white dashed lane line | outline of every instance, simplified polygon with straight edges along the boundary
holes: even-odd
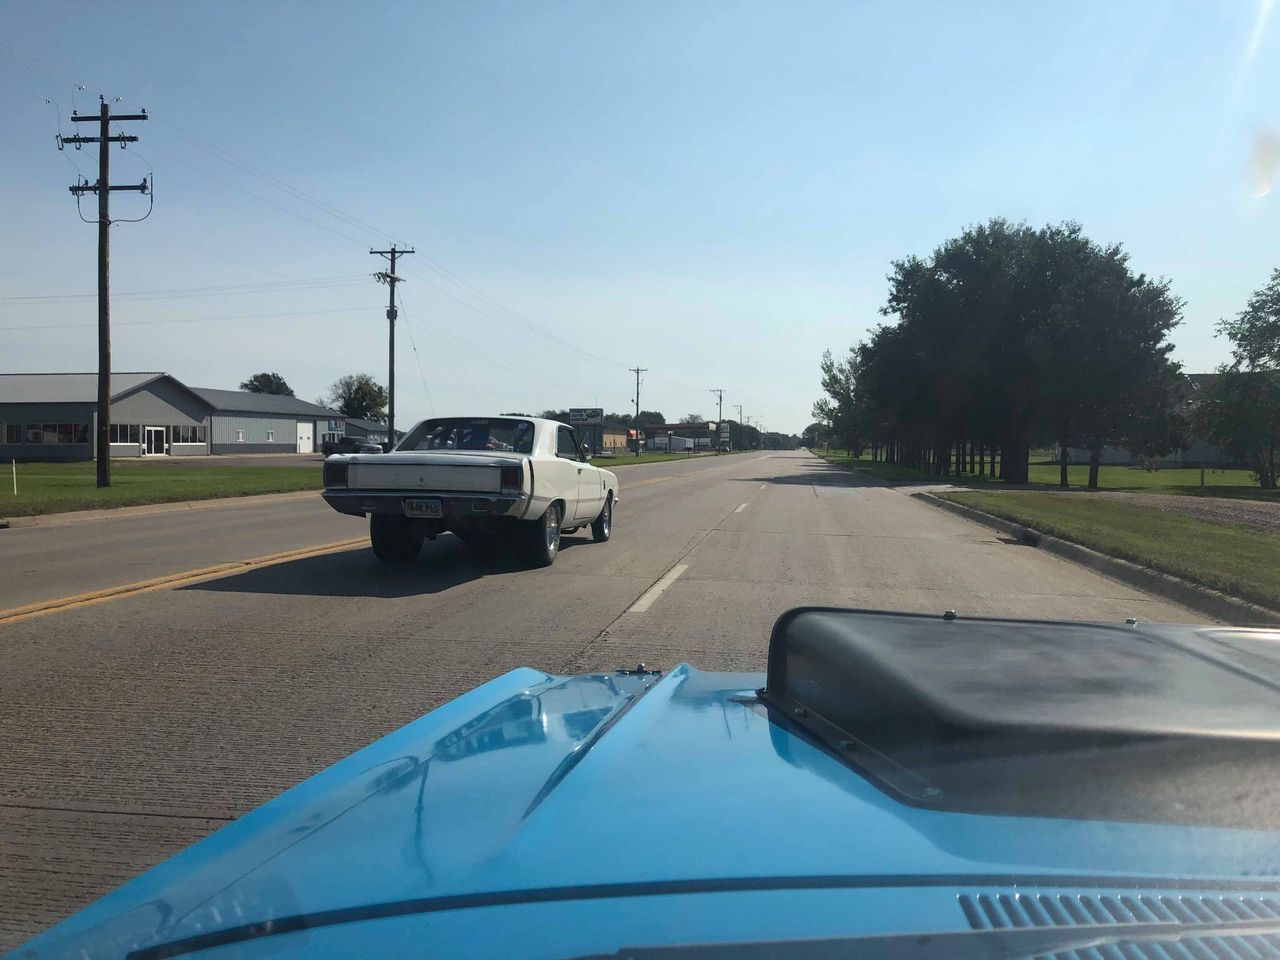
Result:
[[[680,563],[675,565],[634,602],[627,612],[632,613],[641,613],[647,611],[663,592],[688,569],[688,564]]]
[[[734,513],[739,513],[746,509],[749,504],[746,502],[744,502],[735,509]]]

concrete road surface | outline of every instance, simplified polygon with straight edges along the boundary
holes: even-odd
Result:
[[[522,664],[558,673],[689,661],[703,668],[764,670],[768,630],[778,614],[797,604],[830,604],[931,612],[1115,620],[1198,621],[1199,616],[916,501],[895,488],[854,484],[851,476],[805,453],[775,452],[637,466],[621,469],[621,501],[611,542],[595,545],[585,532],[568,538],[554,567],[535,570],[467,548],[450,535],[428,544],[416,565],[380,565],[366,544],[0,625],[6,668],[0,672],[0,947],[14,945],[154,863],[336,760],[490,677]],[[0,532],[0,606],[8,608],[35,599],[361,536],[364,525],[308,501]]]

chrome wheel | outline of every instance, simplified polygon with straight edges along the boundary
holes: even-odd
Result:
[[[552,559],[557,553],[560,541],[560,519],[558,509],[552,506],[544,516],[544,529],[545,547],[548,560]]]
[[[598,518],[592,522],[591,527],[593,538],[596,542],[603,542],[610,539],[613,502],[611,493],[606,501],[604,508]]]

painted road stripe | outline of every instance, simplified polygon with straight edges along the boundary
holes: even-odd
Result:
[[[734,513],[739,513],[746,509],[748,505],[748,502],[744,502],[735,509]]]
[[[766,488],[767,484],[761,483],[758,488],[759,490],[763,490]]]
[[[641,613],[647,611],[663,592],[688,569],[688,564],[681,563],[674,566],[655,583],[628,609],[627,613]]]
[[[368,544],[368,537],[360,538],[293,550],[240,561],[232,561],[198,569],[106,588],[95,591],[41,601],[37,603],[0,611],[0,626],[55,612],[83,607],[148,592],[201,582],[249,570],[350,549]]]
[[[668,480],[679,479],[679,477],[660,477],[620,484],[623,489],[642,485],[668,481]]]

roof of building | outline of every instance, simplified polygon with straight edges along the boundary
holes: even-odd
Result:
[[[347,424],[369,432],[386,432],[387,428],[387,424],[365,419],[346,417],[345,421]]]
[[[95,402],[97,397],[97,373],[2,373],[0,377],[0,403],[28,403]],[[113,372],[111,379],[111,395],[113,399],[133,390],[153,380],[169,376],[162,372]]]
[[[342,416],[335,411],[291,396],[197,387],[191,387],[193,392],[219,411],[249,413],[327,417]]]

